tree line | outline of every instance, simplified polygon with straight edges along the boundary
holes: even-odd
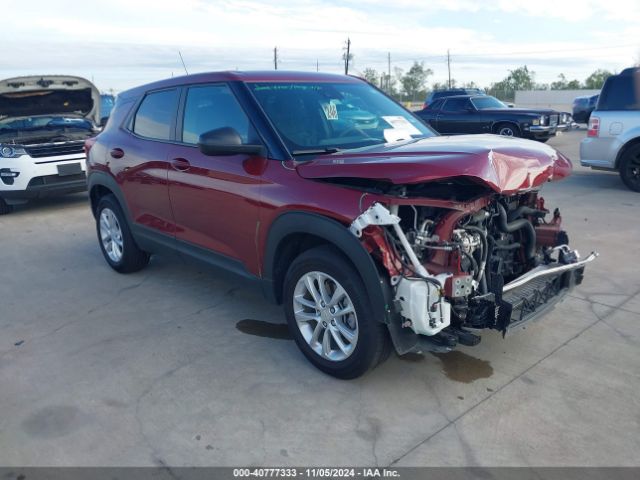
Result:
[[[433,71],[422,62],[415,61],[407,72],[395,67],[393,74],[386,72],[379,72],[371,68],[366,68],[359,73],[364,79],[380,88],[398,100],[414,102],[422,101],[430,91],[442,90],[449,88],[480,88],[475,82],[458,82],[452,78],[450,82],[435,82],[428,86],[428,79],[433,75]],[[525,65],[508,72],[510,73],[502,80],[494,83],[483,89],[489,94],[506,101],[514,101],[515,90],[559,90],[582,89],[600,89],[606,79],[614,73],[604,69],[597,69],[582,81],[575,79],[569,80],[562,72],[556,81],[548,83],[536,83],[535,78],[535,73]]]

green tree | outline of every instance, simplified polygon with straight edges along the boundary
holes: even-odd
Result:
[[[597,69],[586,78],[584,84],[585,88],[590,89],[601,89],[605,81],[609,76],[613,75],[613,73],[607,70],[603,69]]]
[[[407,73],[399,78],[402,86],[402,92],[407,100],[416,101],[420,96],[424,96],[426,80],[429,76],[433,74],[432,70],[424,67],[424,62],[414,62],[412,66]]]
[[[533,90],[535,87],[535,72],[529,70],[527,66],[525,65],[514,70],[509,71],[509,75],[501,81],[495,83],[489,88],[488,93],[502,100],[509,101],[513,101],[515,97],[515,90]]]
[[[569,81],[566,88],[570,90],[575,90],[583,88],[579,80],[575,79],[570,81]]]
[[[552,82],[550,86],[552,90],[561,90],[574,89],[578,89],[582,88],[580,82],[576,79],[568,81],[565,75],[562,72],[558,77],[558,81]]]
[[[378,72],[374,69],[370,68],[365,68],[364,72],[362,73],[362,77],[367,81],[372,84],[377,86],[379,83],[379,76]]]

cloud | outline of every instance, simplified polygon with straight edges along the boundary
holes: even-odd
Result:
[[[539,72],[538,81],[551,81],[561,72],[583,78],[596,68],[622,68],[636,57],[638,49],[632,47],[598,50],[601,46],[627,44],[637,41],[637,24],[629,23],[640,18],[640,2],[633,0],[608,1],[579,0],[498,0],[492,3],[467,0],[344,0],[300,0],[289,3],[252,0],[186,0],[175,2],[116,0],[87,2],[31,0],[12,4],[11,21],[3,25],[3,60],[0,71],[5,76],[29,73],[72,73],[95,78],[99,86],[120,89],[182,72],[177,50],[182,52],[190,71],[226,69],[272,69],[272,48],[279,47],[281,68],[313,70],[318,62],[321,70],[340,72],[343,41],[349,36],[353,42],[356,71],[369,67],[386,71],[387,53],[391,52],[393,65],[407,70],[413,61],[424,61],[435,72],[433,81],[446,78],[445,53],[451,49],[456,79],[486,84],[502,79],[510,69],[526,63]],[[533,18],[535,31],[524,31],[515,37],[503,33]],[[545,30],[545,18],[563,20],[563,32]],[[583,22],[599,20],[597,29],[585,27]],[[574,40],[566,41],[567,31],[575,31]]]

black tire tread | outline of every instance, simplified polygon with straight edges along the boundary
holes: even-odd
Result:
[[[374,319],[366,290],[359,274],[349,261],[341,253],[331,246],[320,246],[304,252],[293,261],[285,278],[284,289],[284,305],[289,327],[299,348],[309,361],[322,371],[337,378],[344,379],[352,379],[361,376],[381,363],[389,357],[391,350],[391,343],[386,325],[379,322]],[[329,362],[321,358],[310,349],[298,330],[291,305],[291,295],[299,276],[298,271],[306,268],[320,269],[324,268],[326,272],[338,280],[349,293],[356,307],[358,318],[360,333],[356,350],[345,360],[341,362]]]
[[[114,194],[109,194],[100,198],[96,210],[96,227],[99,245],[105,259],[110,266],[116,271],[120,273],[131,273],[136,272],[142,269],[149,263],[150,255],[139,248],[134,239],[127,221],[122,209]],[[122,260],[117,263],[113,262],[108,256],[104,250],[100,237],[99,224],[101,211],[108,206],[116,215],[123,234],[124,251]]]
[[[636,144],[638,145],[634,145],[625,152],[620,162],[619,172],[622,180],[625,185],[631,190],[636,192],[640,192],[640,182],[633,182],[627,175],[626,163],[640,156],[640,144]]]
[[[6,201],[2,198],[0,198],[0,215],[5,215],[11,213],[13,210],[13,206],[6,203]]]

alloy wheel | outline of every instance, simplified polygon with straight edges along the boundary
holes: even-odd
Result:
[[[513,128],[508,126],[504,126],[499,129],[499,135],[511,137],[515,136]]]
[[[99,225],[101,243],[109,259],[115,263],[121,262],[124,246],[122,229],[114,212],[110,208],[105,208],[101,211]]]
[[[353,303],[345,289],[331,276],[323,272],[313,271],[305,274],[299,279],[294,290],[293,303],[293,309],[296,322],[303,337],[312,350],[318,355],[326,360],[338,362],[347,359],[354,351],[358,340],[358,324],[357,317]]]

